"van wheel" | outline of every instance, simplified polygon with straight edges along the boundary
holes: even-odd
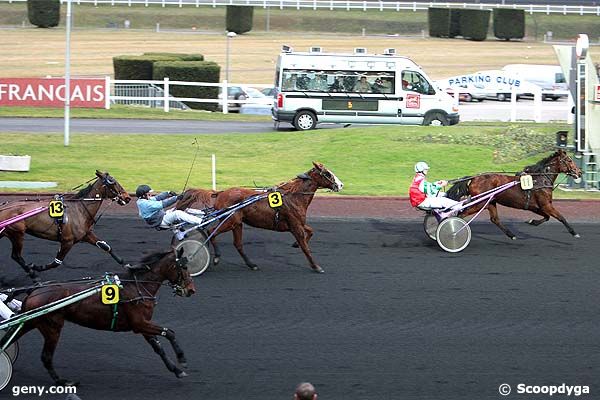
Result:
[[[428,126],[448,126],[449,124],[447,117],[443,114],[439,112],[435,112],[428,114],[424,119],[423,125]]]
[[[310,130],[314,129],[317,123],[316,118],[313,112],[307,111],[300,111],[295,115],[293,123],[294,127],[299,131]]]
[[[467,102],[473,102],[473,99],[471,95],[469,94],[465,94],[464,101]]]
[[[508,98],[507,97],[504,93],[497,93],[497,96],[496,97],[498,101],[504,101]]]

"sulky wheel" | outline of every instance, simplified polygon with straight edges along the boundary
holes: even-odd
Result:
[[[212,260],[205,234],[202,232],[198,231],[191,234],[183,240],[179,242],[175,237],[172,243],[176,250],[180,249],[182,246],[184,249],[184,254],[188,259],[187,267],[191,276],[199,276],[208,268]]]
[[[433,214],[429,213],[425,215],[423,224],[424,230],[428,237],[433,240],[436,240],[436,232],[439,224],[436,217]]]
[[[458,217],[450,217],[440,222],[436,234],[438,245],[444,250],[448,252],[459,252],[468,246],[471,239],[471,231],[469,225],[462,219]]]
[[[19,353],[19,345],[17,341],[16,341],[12,343],[3,351],[9,356],[9,357],[13,365],[16,361],[18,357]],[[0,330],[0,338],[2,338],[6,333],[6,331],[2,330]]]
[[[4,351],[0,351],[0,390],[1,390],[8,385],[11,379],[13,370],[12,365],[10,358]]]

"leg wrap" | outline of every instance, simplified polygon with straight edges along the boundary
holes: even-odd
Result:
[[[97,241],[96,244],[96,246],[105,251],[109,252],[111,251],[111,247],[104,241]]]

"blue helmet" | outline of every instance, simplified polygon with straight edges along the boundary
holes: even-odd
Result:
[[[136,196],[139,198],[143,196],[152,191],[152,189],[147,185],[140,185],[136,190]]]

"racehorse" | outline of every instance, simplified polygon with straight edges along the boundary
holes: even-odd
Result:
[[[313,168],[291,180],[279,185],[273,189],[282,194],[283,204],[277,208],[270,207],[268,199],[262,199],[238,211],[218,228],[211,240],[215,253],[214,264],[219,262],[220,252],[215,240],[216,236],[228,231],[233,231],[234,245],[248,267],[252,270],[257,270],[258,266],[250,260],[243,250],[243,223],[260,228],[282,232],[290,231],[296,240],[296,245],[300,247],[308,260],[313,271],[323,273],[323,269],[314,261],[308,244],[313,234],[313,229],[306,224],[306,213],[317,189],[324,188],[337,192],[342,189],[343,184],[334,174],[320,163],[313,162]],[[177,204],[177,209],[184,209],[199,203],[204,206],[213,206],[217,210],[222,209],[264,192],[251,189],[234,187],[223,191],[215,192],[202,189],[190,189],[185,192],[183,197]]]
[[[516,236],[506,227],[499,220],[496,204],[500,204],[512,208],[528,210],[544,217],[538,220],[530,219],[527,223],[536,226],[548,221],[551,216],[560,221],[574,237],[579,237],[561,213],[553,207],[552,200],[555,181],[559,173],[564,173],[578,179],[582,172],[564,150],[558,150],[553,154],[532,165],[525,167],[523,171],[515,176],[490,173],[482,174],[471,178],[467,177],[455,184],[448,190],[447,195],[450,199],[458,200],[467,195],[473,196],[495,188],[512,181],[518,181],[521,175],[526,174],[532,175],[534,186],[529,190],[523,190],[519,184],[496,195],[487,206],[491,221],[496,225],[510,238],[515,240]],[[481,203],[465,209],[458,215],[464,217],[475,213],[481,209],[486,203]]]
[[[182,368],[186,368],[186,359],[182,350],[176,341],[174,331],[156,324],[151,320],[156,302],[156,296],[164,281],[168,281],[177,295],[188,297],[195,293],[195,286],[186,266],[188,260],[183,253],[184,249],[180,248],[176,253],[171,249],[146,256],[140,264],[123,273],[120,279],[122,287],[119,291],[119,301],[116,307],[102,303],[100,295],[92,296],[26,322],[14,341],[33,329],[39,330],[45,339],[41,358],[45,367],[57,385],[76,385],[77,382],[61,379],[56,372],[53,365],[53,357],[65,320],[92,329],[119,332],[132,331],[137,334],[141,334],[163,361],[168,370],[172,372],[179,378],[187,376],[186,372],[172,362],[165,352],[157,336],[164,336],[169,340],[176,355],[178,363]],[[22,312],[32,310],[90,288],[90,282],[86,283],[61,283],[33,288],[22,303]]]
[[[12,251],[11,256],[25,271],[31,278],[37,279],[36,272],[54,268],[62,264],[63,260],[74,244],[82,241],[92,244],[109,253],[118,263],[123,264],[123,260],[119,257],[105,241],[99,239],[93,231],[93,227],[96,222],[96,216],[104,199],[111,199],[121,205],[126,205],[131,199],[127,192],[109,173],[96,170],[96,177],[92,183],[77,193],[63,196],[65,215],[61,221],[57,221],[46,212],[42,212],[8,225],[4,231],[0,231],[0,239],[4,236],[8,237],[12,244]],[[25,233],[44,239],[60,242],[60,248],[54,261],[44,266],[39,266],[26,263],[22,256],[23,245]],[[0,208],[0,222],[25,213],[41,206],[48,205],[48,200],[33,201],[23,200],[9,203]]]

